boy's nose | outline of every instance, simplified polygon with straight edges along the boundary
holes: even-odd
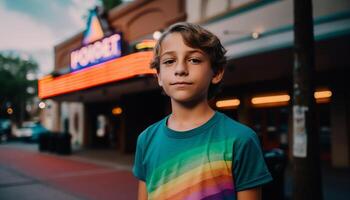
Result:
[[[188,70],[186,64],[182,63],[180,63],[176,65],[175,71],[175,75],[179,76],[183,76],[188,75]]]

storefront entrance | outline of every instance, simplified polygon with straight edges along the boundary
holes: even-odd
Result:
[[[119,140],[118,136],[122,133],[121,115],[113,114],[113,110],[118,104],[107,102],[102,102],[100,103],[92,103],[86,104],[86,122],[87,120],[86,127],[86,138],[87,146],[91,148],[116,149],[120,148]]]

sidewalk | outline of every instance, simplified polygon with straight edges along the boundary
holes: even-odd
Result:
[[[0,199],[31,199],[62,199],[66,200],[87,199],[116,199],[125,200],[136,199],[137,191],[137,181],[133,176],[131,172],[130,156],[122,159],[121,163],[100,160],[97,158],[93,158],[94,153],[90,159],[85,153],[79,152],[75,155],[71,156],[58,156],[54,154],[44,153],[39,153],[37,149],[36,145],[20,144],[10,144],[0,145]],[[100,152],[96,155],[104,154],[106,157],[106,152]]]
[[[82,161],[87,162],[91,162],[99,165],[106,166],[117,169],[123,169],[128,171],[132,171],[132,168],[134,160],[134,155],[129,154],[127,155],[121,153],[115,150],[105,149],[83,149],[85,150],[76,151],[70,156],[67,158],[74,160]]]
[[[133,176],[131,172],[133,160],[133,155],[122,155],[115,151],[111,150],[86,150],[76,151],[70,156],[60,156],[50,153],[39,153],[37,145],[18,143],[0,144],[0,199],[12,200],[22,199],[27,200],[48,199],[58,200],[62,199],[66,200],[87,199],[106,199],[131,200],[136,199],[137,189],[137,181]],[[322,175],[324,200],[345,200],[349,199],[350,193],[350,169],[335,169],[323,163],[322,170]],[[292,172],[289,164],[285,172],[285,192],[286,200],[291,199],[292,193]]]
[[[323,162],[321,170],[322,176],[323,194],[324,200],[348,200],[350,196],[350,168],[341,169],[334,168]],[[292,167],[289,163],[285,172],[285,194],[286,200],[292,199],[292,189],[293,185],[292,180],[293,182],[292,171]]]

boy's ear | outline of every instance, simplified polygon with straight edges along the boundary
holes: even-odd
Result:
[[[159,86],[161,86],[162,88],[163,84],[161,80],[160,75],[160,74],[158,73],[156,74]]]
[[[222,80],[224,73],[224,69],[219,70],[216,74],[215,73],[211,81],[212,84],[216,84],[220,82]]]

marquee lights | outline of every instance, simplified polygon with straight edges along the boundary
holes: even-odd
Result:
[[[149,64],[152,58],[153,54],[151,51],[146,51],[127,55],[120,58],[115,59],[87,68],[74,72],[57,77],[47,76],[39,80],[38,85],[38,91],[40,99],[47,98],[88,88],[94,87],[100,85],[118,81],[134,77],[138,75],[155,74],[156,72],[155,70],[150,68]]]
[[[121,37],[119,34],[115,34],[95,42],[72,52],[71,53],[71,68],[73,71],[87,67],[93,65],[113,59],[121,56]]]
[[[136,49],[138,50],[150,48],[154,48],[156,44],[156,41],[154,40],[145,40],[137,44],[136,45]]]

